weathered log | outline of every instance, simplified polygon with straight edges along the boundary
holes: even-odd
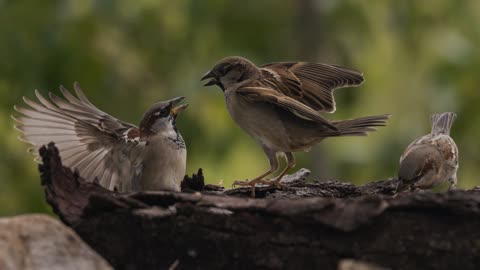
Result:
[[[284,190],[268,187],[259,187],[256,191],[257,199],[249,198],[249,189],[224,190],[212,185],[203,186],[203,172],[184,180],[183,189],[202,189],[202,192],[179,193],[162,191],[121,194],[107,190],[94,183],[88,183],[63,165],[54,144],[39,150],[44,162],[40,169],[47,201],[59,217],[117,269],[242,269],[336,269],[340,260],[351,259],[366,262],[393,269],[477,269],[480,264],[480,191],[476,189],[467,191],[459,190],[442,193],[404,193],[392,198],[396,184],[396,179],[380,181],[361,186],[337,182],[307,182],[303,179],[291,181]],[[306,176],[304,171],[298,175]]]

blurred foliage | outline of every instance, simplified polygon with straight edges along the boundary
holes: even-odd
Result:
[[[357,89],[343,89],[336,92],[337,112],[329,119],[339,119],[386,113],[394,114],[388,126],[367,137],[328,139],[308,153],[299,153],[297,167],[311,168],[318,179],[338,179],[359,183],[396,176],[399,155],[413,139],[429,131],[429,115],[435,112],[454,111],[459,114],[452,133],[460,149],[459,186],[467,188],[478,184],[479,173],[478,136],[480,132],[480,92],[477,88],[480,83],[480,0],[397,1],[325,0],[210,1],[108,0],[42,0],[0,0],[0,154],[0,215],[48,211],[39,182],[39,175],[25,144],[18,142],[10,115],[14,104],[22,104],[22,96],[33,98],[35,89],[58,92],[59,83],[70,87],[74,81],[79,81],[90,98],[99,108],[123,120],[138,123],[144,110],[153,102],[181,95],[187,96],[191,105],[177,122],[188,146],[188,172],[192,173],[202,166],[209,182],[215,183],[224,179],[227,186],[235,179],[252,178],[267,168],[268,163],[259,147],[228,117],[220,89],[202,87],[199,78],[219,59],[229,55],[245,56],[258,64],[275,61],[296,60],[331,63],[354,67],[364,72],[368,82]]]

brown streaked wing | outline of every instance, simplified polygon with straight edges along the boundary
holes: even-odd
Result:
[[[358,86],[364,82],[364,78],[362,73],[354,69],[335,65],[317,63],[299,62],[280,62],[263,65],[261,69],[269,70],[273,73],[278,74],[278,77],[264,78],[267,80],[275,80],[279,81],[289,89],[285,91],[285,87],[278,87],[278,90],[286,95],[299,101],[309,106],[317,111],[335,112],[335,101],[333,95],[333,90],[340,88],[351,86]],[[297,82],[292,83],[292,78],[296,78]]]
[[[268,88],[258,87],[244,87],[237,90],[237,93],[244,96],[248,99],[255,102],[266,102],[283,108],[288,110],[298,117],[325,125],[333,130],[339,130],[334,126],[326,119],[316,111],[304,104],[296,100],[274,90]]]

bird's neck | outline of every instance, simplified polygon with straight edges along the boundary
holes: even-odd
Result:
[[[185,143],[182,136],[181,135],[177,130],[171,130],[169,131],[165,131],[157,133],[146,138],[147,142],[151,143],[152,144],[158,144],[167,145],[171,147],[171,148],[182,149],[186,148]]]
[[[224,92],[226,92],[229,90],[234,90],[239,89],[247,85],[249,85],[253,82],[257,80],[259,78],[259,74],[260,73],[256,74],[246,77],[246,79],[236,82],[227,87],[226,88]]]

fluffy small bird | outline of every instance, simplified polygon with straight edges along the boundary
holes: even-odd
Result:
[[[63,163],[67,167],[78,171],[80,176],[89,181],[96,179],[103,187],[122,192],[145,190],[167,190],[180,191],[180,183],[185,174],[186,166],[186,147],[184,141],[175,124],[177,114],[184,110],[188,104],[175,106],[185,97],[179,97],[152,105],[144,115],[138,127],[119,120],[100,110],[88,100],[79,85],[75,82],[74,87],[76,97],[62,86],[59,87],[64,99],[49,92],[50,101],[35,90],[39,102],[35,102],[24,97],[24,101],[30,108],[14,107],[20,115],[11,117],[17,122],[15,126],[22,134],[19,139],[32,145],[32,149],[37,156],[38,150],[41,146],[53,141],[58,149]]]
[[[450,189],[454,189],[457,182],[457,178],[456,174],[459,166],[459,156],[458,149],[454,141],[450,136],[450,130],[454,121],[456,118],[456,114],[452,112],[431,115],[431,133],[418,138],[407,147],[400,159],[400,165],[398,175],[399,183],[397,187],[397,193],[409,189],[412,191],[416,189],[429,189],[439,184],[447,181],[450,182]]]
[[[295,159],[292,152],[301,151],[307,151],[314,145],[328,137],[332,137],[352,135],[365,135],[370,131],[374,131],[376,126],[384,126],[389,115],[373,116],[349,120],[335,121],[328,121],[319,112],[327,112],[331,113],[335,111],[335,104],[333,93],[335,89],[351,86],[357,86],[365,82],[362,73],[350,68],[326,64],[302,62],[284,62],[268,64],[258,67],[250,61],[241,57],[228,57],[218,62],[201,80],[210,79],[204,86],[217,85],[223,90],[227,109],[234,121],[259,143],[269,160],[270,168],[264,173],[250,181],[236,181],[234,185],[251,186],[253,196],[256,183],[264,183],[282,186],[280,181],[286,172],[295,165]],[[263,179],[277,170],[278,166],[277,154],[285,154],[287,161],[287,167],[272,181],[267,181]]]

